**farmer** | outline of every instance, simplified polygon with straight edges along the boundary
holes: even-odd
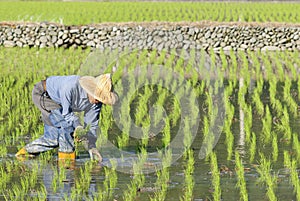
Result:
[[[44,135],[23,147],[16,153],[16,157],[28,155],[35,155],[52,149],[58,147],[58,158],[75,160],[74,135],[74,131],[84,128],[80,125],[79,117],[74,114],[74,112],[84,112],[84,127],[88,127],[89,129],[87,133],[88,149],[91,159],[103,160],[99,152],[96,148],[97,132],[98,129],[99,115],[102,104],[113,105],[117,100],[117,95],[112,90],[112,83],[110,74],[104,74],[97,77],[87,76],[83,76],[81,77],[76,75],[66,76],[51,76],[35,85],[32,94],[32,98],[34,103],[41,112],[44,125]]]

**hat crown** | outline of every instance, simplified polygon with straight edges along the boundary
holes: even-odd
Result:
[[[115,103],[117,99],[118,99],[116,94],[112,91],[112,83],[111,76],[108,72],[108,74],[103,74],[96,77],[88,76],[84,76],[80,78],[79,82],[82,87],[87,93],[91,95],[96,99],[102,102],[102,103],[111,105]]]
[[[110,92],[112,87],[111,77],[110,74],[104,74],[102,75],[101,75],[95,78],[96,83],[98,90],[97,88],[97,92],[99,89],[99,92],[105,91],[106,92]]]

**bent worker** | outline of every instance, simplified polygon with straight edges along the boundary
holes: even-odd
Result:
[[[88,76],[83,76],[81,77],[76,75],[64,76],[51,76],[35,85],[32,94],[32,98],[34,103],[41,112],[44,125],[44,132],[43,136],[28,144],[17,152],[16,155],[18,157],[30,154],[31,155],[35,155],[52,149],[58,147],[58,159],[71,159],[75,160],[74,133],[75,129],[82,128],[79,118],[74,112],[84,112],[84,127],[90,126],[87,133],[88,149],[91,159],[96,158],[101,161],[102,157],[96,147],[97,134],[100,112],[102,104],[113,105],[117,100],[117,96],[112,90],[112,83],[110,74],[105,74],[96,77]]]

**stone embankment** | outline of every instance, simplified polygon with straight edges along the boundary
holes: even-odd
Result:
[[[68,26],[46,23],[26,23],[20,24],[0,23],[0,46],[9,47],[37,47],[41,48],[46,47],[61,47],[65,48],[74,47],[78,47],[85,48],[90,47],[102,49],[110,48],[113,49],[135,48],[142,49],[146,48],[165,49],[182,48],[186,50],[196,49],[233,50],[300,50],[300,26],[284,26],[235,24],[214,24],[202,26],[198,24],[174,24],[170,23],[164,24],[150,24],[148,27],[147,23],[139,24],[113,24],[81,26]]]

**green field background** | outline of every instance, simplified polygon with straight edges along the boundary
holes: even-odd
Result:
[[[279,22],[300,23],[300,3],[294,3],[248,2],[236,3],[238,2],[0,2],[0,21],[19,21],[44,22],[42,21],[61,23],[67,25],[77,25],[98,23],[111,22],[143,22],[156,21],[179,22],[179,21],[194,22],[206,20],[208,21],[229,22]]]

